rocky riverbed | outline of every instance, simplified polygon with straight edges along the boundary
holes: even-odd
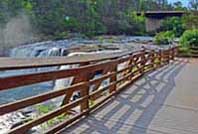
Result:
[[[101,36],[95,38],[91,40],[75,38],[73,39],[64,40],[56,41],[48,41],[35,43],[27,45],[23,45],[19,47],[17,47],[11,50],[10,55],[12,57],[39,57],[58,56],[65,56],[69,53],[76,52],[90,52],[114,50],[132,50],[140,48],[143,43],[145,45],[152,44],[152,37],[144,37],[138,36],[134,37],[122,36]],[[60,49],[59,50],[59,52],[53,52],[54,48]]]

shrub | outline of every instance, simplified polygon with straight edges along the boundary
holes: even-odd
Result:
[[[65,26],[68,31],[75,32],[79,31],[80,27],[80,22],[76,19],[75,18],[66,16],[64,21],[65,25]]]
[[[145,35],[146,32],[145,21],[146,20],[144,15],[142,14],[141,16],[137,16],[137,13],[132,11],[128,12],[130,13],[126,13],[129,26],[125,32],[126,34],[133,35]],[[123,23],[122,25],[124,25]]]
[[[154,42],[159,45],[166,45],[171,43],[171,40],[172,42],[175,36],[173,32],[171,31],[167,31],[165,32],[161,32],[156,35],[154,39]]]
[[[189,30],[185,31],[181,38],[180,37],[180,41],[181,47],[186,48],[190,48],[192,46],[197,46],[198,48],[198,29],[193,29],[195,30]]]
[[[64,31],[66,32],[59,32],[55,33],[54,38],[54,40],[59,40],[64,39],[68,36],[68,32]]]
[[[184,26],[182,18],[176,17],[173,17],[165,19],[162,23],[161,30],[166,31],[173,31],[176,37],[180,37],[183,33],[185,30],[185,24]]]
[[[59,124],[61,122],[66,121],[64,120],[69,119],[69,115],[68,115],[64,113],[60,115],[52,119],[51,119],[46,122],[42,124],[41,125],[42,131],[45,131],[45,129],[49,129],[49,127],[53,127],[55,125]],[[41,115],[46,114],[55,109],[55,105],[51,104],[47,105],[36,105],[36,107],[35,107],[38,113],[38,116],[43,116]]]
[[[190,15],[187,15],[182,18],[184,18],[183,21],[184,19],[184,24],[186,29],[198,29],[198,13],[197,16],[195,12],[195,14],[191,13]]]

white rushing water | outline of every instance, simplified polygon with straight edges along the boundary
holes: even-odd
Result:
[[[104,53],[108,53],[117,52],[114,50],[104,50],[96,52],[91,52],[87,53],[83,52],[70,53],[68,52],[68,48],[75,46],[90,44],[99,45],[110,45],[107,43],[105,43],[105,39],[102,44],[101,41],[97,40],[72,39],[71,39],[70,40],[50,41],[40,42],[22,46],[13,49],[10,53],[10,57],[19,58],[30,58],[41,57],[60,56],[64,56],[83,55],[87,54]],[[28,97],[45,92],[54,89],[56,90],[66,86],[70,85],[72,80],[64,79],[60,80],[55,81],[57,82],[47,82],[19,88],[16,89],[18,90],[14,90],[4,91],[0,92],[0,104],[5,103],[12,102],[12,101]],[[45,71],[56,70],[58,69],[63,70],[75,67],[76,66],[72,66],[64,65],[65,66],[57,67],[50,67],[34,69],[19,70],[15,71],[10,71],[0,72],[0,77],[4,77],[8,76],[24,74],[28,73],[32,73]],[[120,50],[116,50],[118,51],[122,51],[123,49],[127,49],[131,50],[136,49],[131,46],[131,45],[127,46],[126,43],[133,42],[137,42],[139,41],[144,42],[148,42],[152,41],[152,37],[137,37],[139,36],[132,37],[124,36],[113,42],[115,42],[119,45],[120,43]],[[141,46],[137,46],[137,48],[140,47]]]
[[[11,54],[10,52],[10,57],[19,58],[31,58],[40,57],[61,56],[66,56],[83,55],[87,54],[106,53],[119,52],[122,50],[116,50],[118,51],[112,50],[106,50],[95,52],[88,52],[90,53],[82,52],[69,53],[68,50],[69,47],[74,46],[92,43],[93,44],[97,43],[96,41],[88,40],[80,40],[82,41],[76,40],[63,40],[61,41],[49,41],[36,43],[28,45],[22,46],[12,49]],[[70,85],[72,80],[64,79],[60,80],[55,81],[57,82],[47,82],[19,88],[16,89],[18,90],[13,90],[0,92],[0,104],[5,103],[12,102],[12,101],[35,95],[41,93],[54,89],[56,90],[66,86]],[[75,67],[76,66],[65,65],[64,66],[54,67],[50,67],[34,69],[19,70],[15,71],[10,71],[0,72],[0,77],[3,77],[17,75],[29,73],[41,72],[46,71],[56,70],[58,69],[63,70]],[[53,83],[54,85],[51,84]]]

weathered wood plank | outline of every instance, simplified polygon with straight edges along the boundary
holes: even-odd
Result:
[[[26,86],[27,85],[39,83],[49,81],[55,80],[63,78],[72,77],[72,76],[76,77],[76,76],[81,74],[82,73],[91,71],[94,72],[98,70],[102,70],[104,68],[108,65],[109,66],[113,65],[115,61],[108,61],[110,62],[106,62],[93,65],[89,65],[84,67],[80,67],[75,69],[62,70],[46,72],[34,74],[30,74],[17,76],[13,76],[4,78],[0,78],[0,91],[3,90],[14,88],[22,86]]]
[[[33,127],[43,123],[44,122],[45,122],[51,119],[64,113],[66,113],[64,112],[72,108],[77,106],[82,103],[82,101],[86,100],[89,97],[87,96],[82,98],[81,98],[75,101],[68,104],[57,109],[42,116],[29,122],[22,125],[16,128],[12,129],[9,133],[10,134],[17,134],[21,133],[22,134],[27,133],[27,131]]]
[[[30,106],[36,104],[46,101],[50,99],[54,99],[53,98],[61,96],[68,93],[69,92],[73,92],[78,90],[86,86],[87,83],[79,83],[75,85],[73,85],[67,88],[54,91],[49,92],[39,95],[25,99],[16,101],[16,102],[11,103],[3,105],[0,106],[0,115],[1,115],[14,111]]]
[[[11,70],[32,68],[57,66],[63,65],[76,64],[82,64],[88,62],[96,62],[111,59],[115,59],[124,56],[129,55],[133,53],[136,53],[137,51],[132,52],[128,52],[124,51],[126,52],[113,53],[109,54],[90,54],[78,56],[64,57],[57,57],[39,58],[4,58],[0,58],[0,70]]]

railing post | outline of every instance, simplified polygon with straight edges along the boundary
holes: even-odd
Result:
[[[151,67],[152,69],[150,70],[154,70],[155,68],[155,51],[153,50],[151,50]]]
[[[86,86],[82,89],[80,90],[80,94],[81,98],[86,97],[87,97],[81,104],[81,112],[85,111],[89,109],[89,89],[90,85],[88,84],[90,79],[90,74],[92,74],[88,71],[84,72],[83,71],[81,78],[82,76],[82,82],[85,82],[86,84]],[[81,66],[85,66],[91,64],[88,62],[81,64]]]
[[[85,81],[86,82],[87,81],[85,75],[83,74],[79,74],[78,78],[74,78],[74,80],[73,80],[71,85],[81,82]],[[73,94],[73,92],[69,92],[71,93],[67,93],[65,96],[61,105],[62,106],[69,103],[71,98]],[[78,66],[81,66],[79,67],[89,65],[89,62],[84,62],[86,63],[82,63]]]
[[[85,111],[89,109],[89,96],[88,98],[89,94],[89,83],[88,85],[90,75],[89,74],[87,71],[83,76],[83,82],[87,83],[86,84],[86,86],[82,89],[80,90],[80,94],[81,98],[86,97],[87,97],[81,104],[81,112]]]
[[[129,66],[131,66],[131,68],[129,69],[128,73],[132,73],[132,69],[134,65],[133,65],[133,62],[134,62],[134,57],[133,54],[130,55],[130,61],[129,61]],[[129,77],[129,80],[131,81],[132,80],[133,74]],[[133,66],[132,65],[133,65]]]
[[[113,73],[113,74],[110,78],[110,83],[118,81],[117,80],[117,67],[118,63],[116,62],[115,62],[112,67],[111,69],[111,73]],[[109,92],[111,93],[115,91],[116,91],[117,85],[118,84],[114,84],[112,87],[112,89],[111,87]]]
[[[163,66],[167,64],[168,60],[167,56],[166,56],[168,52],[167,50],[163,50],[162,53],[163,61],[162,59],[163,63]]]
[[[176,57],[178,53],[178,49],[180,49],[178,47],[174,47],[173,50],[173,60],[175,60],[175,56]]]
[[[158,67],[161,67],[163,63],[162,58],[162,50],[159,50],[158,54],[159,58],[159,63]]]
[[[170,59],[171,51],[171,49],[169,48],[167,52],[167,57],[166,55],[167,59],[167,64],[171,63],[170,62],[171,57]]]
[[[144,74],[145,70],[145,66],[146,60],[145,56],[146,52],[145,54],[145,48],[143,48],[143,50],[141,52],[141,68],[140,73],[143,74]]]
[[[81,112],[86,110],[89,109],[89,97],[88,99],[89,93],[89,86],[88,84],[90,76],[89,75],[88,71],[84,72],[80,74],[79,74],[78,78],[74,78],[73,83],[72,81],[72,85],[80,82],[84,82],[86,83],[84,89],[83,87],[80,91],[80,96],[81,98],[86,97],[87,97],[81,104],[80,108]],[[62,105],[68,104],[73,94],[73,92],[67,94],[66,95],[63,101]],[[89,62],[84,62],[86,63],[81,63],[80,66],[84,66],[89,65]]]
[[[171,55],[170,53],[171,60],[174,60],[174,48],[172,46],[171,51]]]
[[[177,56],[179,51],[179,47],[177,47],[175,53],[175,58]]]

